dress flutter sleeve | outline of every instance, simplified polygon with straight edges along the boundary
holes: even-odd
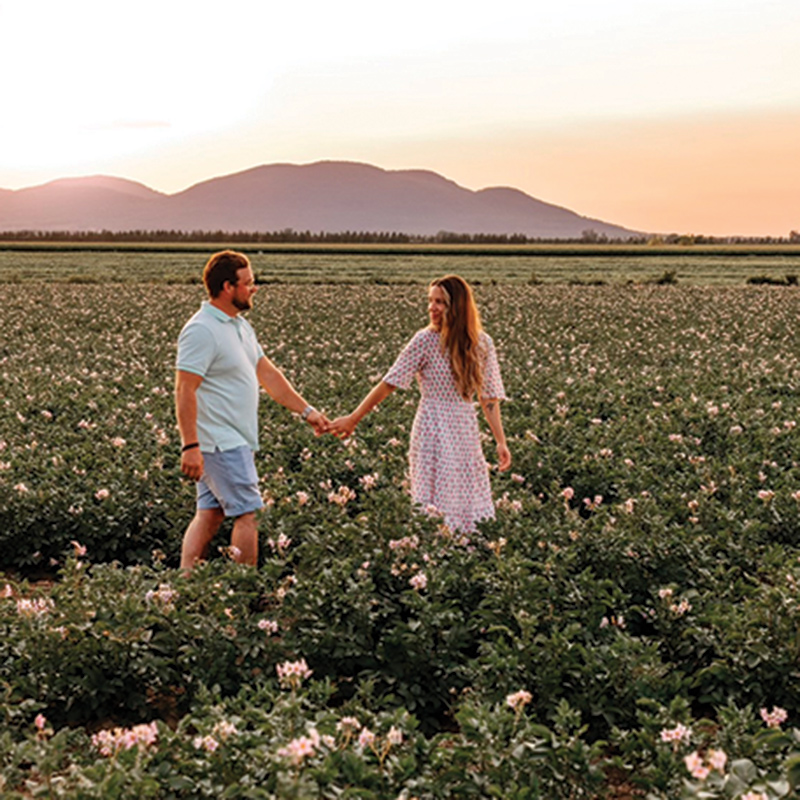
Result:
[[[421,330],[411,339],[401,352],[391,368],[383,377],[383,381],[395,387],[405,389],[409,388],[415,376],[424,366],[427,358],[427,330]]]
[[[497,358],[496,350],[492,339],[488,334],[484,334],[484,343],[486,350],[486,359],[484,365],[484,372],[480,395],[482,399],[507,399],[505,392]]]

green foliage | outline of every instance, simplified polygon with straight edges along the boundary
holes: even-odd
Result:
[[[800,297],[768,288],[700,290],[681,284],[679,288],[480,285],[477,299],[498,347],[510,400],[502,413],[514,458],[513,475],[491,475],[499,513],[470,537],[455,536],[412,509],[404,487],[408,436],[416,404],[414,392],[395,394],[364,422],[351,443],[320,437],[272,402],[262,402],[259,475],[265,503],[259,568],[240,568],[222,555],[228,532],[216,542],[210,561],[186,578],[175,569],[181,538],[193,507],[193,487],[180,478],[171,391],[176,334],[202,297],[199,288],[47,285],[6,298],[0,344],[4,396],[0,402],[0,557],[7,576],[0,583],[1,782],[3,796],[126,797],[592,797],[610,780],[636,783],[654,798],[738,796],[751,792],[786,798],[798,783],[797,664],[800,657],[800,471],[797,397]],[[414,330],[426,323],[421,287],[286,286],[262,287],[251,318],[269,353],[308,398],[331,414],[350,409],[385,370]],[[103,757],[90,742],[92,733],[156,722],[159,742]],[[295,763],[277,752],[312,729],[337,740]],[[683,759],[695,751],[703,763],[712,749],[727,753],[726,767],[694,780]],[[313,674],[301,687],[282,688],[276,667],[303,659]],[[350,714],[379,738],[358,749],[335,726]],[[226,729],[223,721],[243,732],[211,752],[193,742]],[[758,712],[777,706],[788,711],[788,723],[767,729]],[[659,737],[681,722],[692,734],[676,748]],[[391,726],[403,730],[403,744],[384,751]],[[522,690],[531,698],[520,713],[506,700]],[[37,713],[45,714],[50,734],[32,726]]]

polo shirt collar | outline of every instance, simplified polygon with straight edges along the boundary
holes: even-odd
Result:
[[[236,324],[240,321],[239,315],[232,317],[214,306],[210,302],[206,300],[202,302],[202,310],[207,313],[211,314],[216,320],[223,322],[232,322]]]

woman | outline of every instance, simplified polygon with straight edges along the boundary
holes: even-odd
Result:
[[[481,446],[478,423],[473,398],[477,395],[497,444],[499,470],[507,470],[511,464],[511,455],[506,443],[500,412],[500,402],[505,396],[492,338],[482,330],[479,314],[469,285],[461,277],[449,275],[430,283],[428,309],[430,325],[417,332],[401,353],[390,370],[350,415],[336,419],[328,429],[341,439],[350,436],[361,419],[397,388],[408,388],[416,374],[420,387],[421,398],[412,429],[409,454],[411,491],[413,501],[430,512],[443,515],[445,523],[453,530],[472,532],[478,520],[494,517],[488,470]]]

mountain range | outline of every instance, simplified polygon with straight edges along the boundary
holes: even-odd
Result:
[[[321,232],[391,232],[430,236],[442,232],[481,234],[521,234],[533,238],[579,238],[587,229],[610,238],[626,238],[639,234],[623,227],[582,216],[573,211],[538,200],[518,190],[502,186],[471,191],[434,172],[423,170],[386,170],[363,163],[324,161],[305,165],[271,164],[201,182],[171,196],[126,179],[104,176],[59,179],[43,185],[16,190],[0,189],[0,231],[107,231],[151,230],[272,232],[286,230]]]

